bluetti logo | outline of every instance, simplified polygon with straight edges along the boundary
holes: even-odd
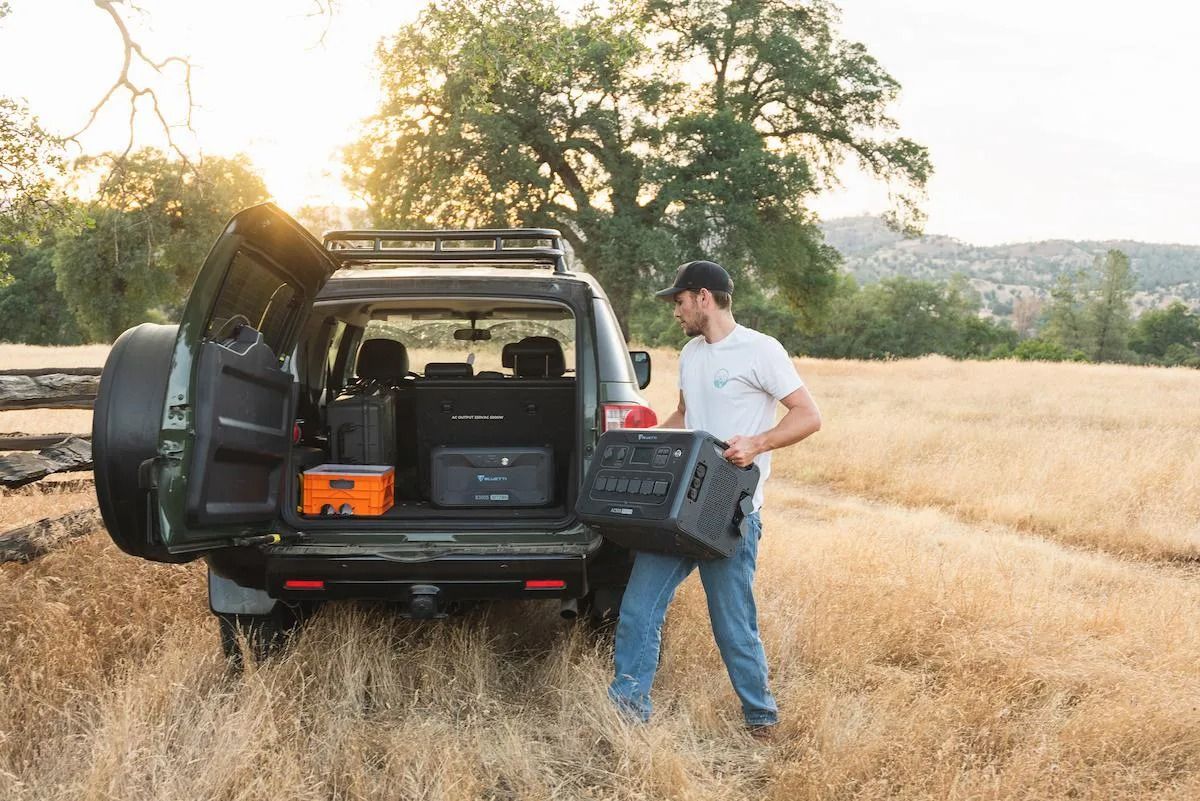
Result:
[[[494,482],[503,482],[508,480],[508,476],[490,476],[483,474],[477,474],[476,477],[477,481],[481,483]]]

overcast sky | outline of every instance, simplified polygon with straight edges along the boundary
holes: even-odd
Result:
[[[977,3],[960,0],[844,0],[843,35],[861,41],[905,87],[894,113],[904,133],[930,147],[936,173],[929,186],[927,230],[982,244],[1045,238],[1119,238],[1200,244],[1200,151],[1194,146],[1200,124],[1197,84],[1200,80],[1200,11],[1185,3],[1145,0],[1137,4],[1051,0]],[[152,55],[187,51],[196,63],[197,136],[207,153],[247,152],[283,207],[351,200],[338,183],[337,152],[357,134],[357,121],[374,111],[378,98],[372,60],[376,40],[415,15],[416,4],[375,0],[343,0],[322,45],[317,45],[325,21],[307,16],[310,0],[207,0],[201,3],[142,0],[149,16],[137,23]],[[80,126],[119,68],[120,45],[108,19],[87,0],[11,0],[14,14],[0,23],[0,94],[26,98],[48,127],[67,134]],[[879,211],[887,205],[883,188],[847,169],[844,188],[819,199],[816,210],[827,217]],[[82,140],[89,151],[124,147],[125,115],[112,112]]]

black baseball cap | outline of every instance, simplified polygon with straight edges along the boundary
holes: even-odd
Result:
[[[655,293],[655,297],[670,298],[682,291],[705,289],[712,291],[722,291],[733,295],[733,283],[727,271],[715,262],[702,260],[685,263],[678,268],[673,286]]]

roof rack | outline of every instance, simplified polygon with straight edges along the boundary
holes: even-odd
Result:
[[[553,260],[555,273],[567,273],[560,231],[553,229],[517,228],[506,229],[381,230],[373,229],[331,231],[323,236],[324,246],[334,258],[342,262],[416,261],[490,261],[532,257]]]

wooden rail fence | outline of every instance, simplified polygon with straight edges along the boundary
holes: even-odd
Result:
[[[37,369],[0,370],[0,411],[22,409],[89,409],[93,407],[99,384],[102,368],[43,368]]]
[[[0,486],[8,497],[24,494],[22,489],[52,474],[73,471],[90,471],[93,466],[90,436],[73,434],[28,434],[16,432],[0,434]],[[102,368],[0,369],[0,411],[38,409],[93,409]],[[102,522],[98,510],[94,507],[47,519],[0,533],[0,563],[11,561],[27,562],[69,540],[94,530]],[[38,485],[41,492],[77,491],[94,486],[91,475],[87,477]]]

